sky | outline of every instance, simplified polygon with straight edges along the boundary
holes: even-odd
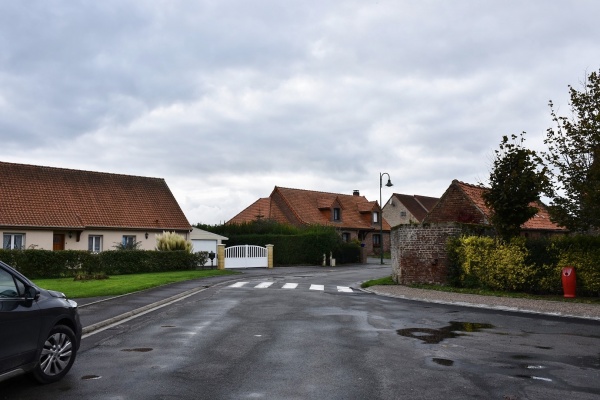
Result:
[[[380,200],[379,174],[388,173],[394,186],[381,189],[383,203],[394,193],[440,197],[454,179],[473,184],[487,183],[494,155],[503,136],[527,132],[525,145],[538,151],[546,150],[543,140],[552,123],[548,101],[553,100],[559,115],[570,116],[568,84],[579,90],[586,75],[600,69],[600,3],[596,0],[412,0],[288,0],[68,0],[1,1],[0,6],[0,161],[160,178],[164,178],[190,223],[218,224],[229,220],[260,197],[268,197],[276,186],[348,194],[356,189],[370,201]]]

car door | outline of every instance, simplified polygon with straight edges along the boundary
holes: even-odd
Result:
[[[39,307],[35,301],[25,299],[25,283],[14,276],[6,269],[0,268],[0,372],[8,371],[34,360],[38,343],[41,321]]]

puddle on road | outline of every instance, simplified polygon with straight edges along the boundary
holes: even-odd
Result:
[[[438,329],[424,328],[410,328],[397,330],[397,334],[406,337],[418,339],[428,344],[437,344],[446,339],[459,337],[465,335],[456,332],[478,332],[483,329],[490,329],[495,327],[490,324],[451,321],[449,326]]]
[[[454,361],[452,360],[440,358],[433,358],[432,361],[437,364],[444,366],[452,366],[454,363]]]
[[[133,348],[131,349],[123,349],[120,351],[129,352],[148,352],[154,350],[151,348]]]

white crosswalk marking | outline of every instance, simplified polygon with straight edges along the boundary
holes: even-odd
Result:
[[[263,288],[267,288],[271,286],[274,283],[272,282],[263,282],[255,286],[255,288],[259,288],[259,289]]]
[[[285,289],[294,289],[299,285],[296,283],[287,283],[285,284],[284,284],[282,288]]]
[[[306,289],[306,285],[302,285],[301,287],[299,283],[279,283],[274,286],[275,282],[238,282],[227,286],[233,288],[240,288],[247,287],[247,285],[252,285],[252,288],[259,289],[264,289],[272,287],[279,289],[288,289],[292,290],[300,287]],[[338,293],[355,293],[351,287],[343,286],[335,286]],[[325,285],[314,284],[310,284],[309,290],[314,291],[325,291]]]

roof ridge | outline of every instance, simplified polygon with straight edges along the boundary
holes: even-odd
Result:
[[[451,182],[454,183],[455,183],[470,187],[481,189],[489,189],[489,188],[480,184],[473,184],[460,181],[460,180],[455,179]]]
[[[17,163],[2,161],[0,161],[0,164],[10,165],[20,167],[30,167],[41,170],[46,169],[54,171],[61,171],[68,172],[92,174],[105,175],[124,177],[133,177],[138,178],[149,179],[166,180],[163,178],[153,177],[138,175],[97,171],[80,169],[59,167],[37,165],[31,164]]]
[[[343,193],[328,192],[316,190],[305,189],[291,188],[287,187],[275,186],[275,188],[281,189],[294,190],[299,191],[316,193],[323,194],[338,196],[342,196],[353,197],[362,198],[368,201],[364,195],[345,194]]]

